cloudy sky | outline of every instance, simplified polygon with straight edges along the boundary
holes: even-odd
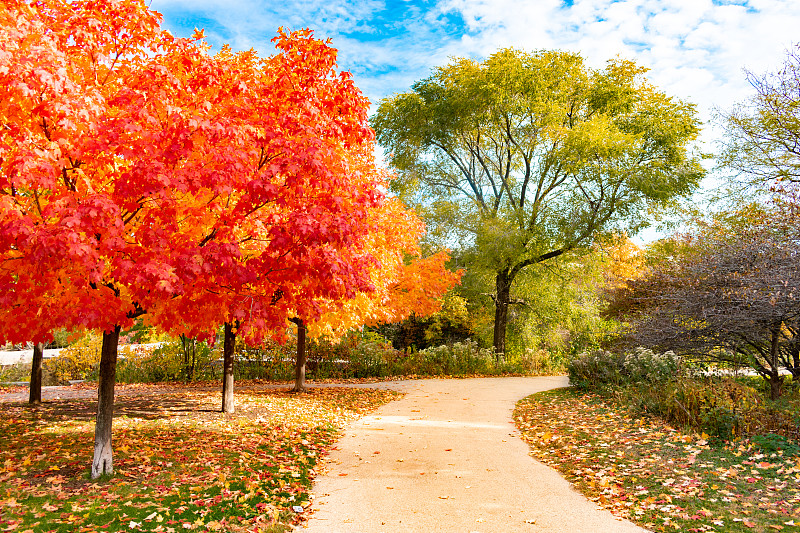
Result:
[[[713,153],[721,133],[711,120],[715,110],[724,111],[753,94],[744,70],[760,75],[779,69],[787,49],[800,40],[800,0],[368,0],[151,0],[151,7],[164,15],[164,24],[174,35],[190,36],[195,27],[205,29],[207,39],[216,49],[225,42],[238,50],[254,48],[267,55],[274,50],[269,42],[280,25],[288,29],[312,28],[318,37],[330,37],[338,50],[340,67],[353,73],[357,84],[373,103],[396,92],[407,91],[414,82],[430,75],[432,68],[446,64],[451,57],[484,58],[500,48],[563,49],[580,52],[594,67],[602,67],[606,60],[618,56],[634,60],[650,69],[650,81],[669,93],[696,104],[706,124],[699,149]],[[721,182],[713,173],[706,180],[698,200],[715,190]],[[639,235],[636,240],[645,243],[661,235],[653,228]]]
[[[289,29],[312,28],[318,37],[330,37],[338,50],[340,67],[353,73],[357,84],[373,103],[396,92],[408,90],[412,83],[429,75],[432,68],[447,63],[450,56],[484,58],[503,46],[532,49],[565,49],[581,52],[593,66],[602,67],[605,61],[616,56],[635,60],[650,69],[649,79],[667,92],[697,104],[703,120],[709,122],[715,109],[724,110],[748,98],[752,91],[746,79],[745,69],[758,75],[780,68],[786,50],[800,39],[800,0],[324,0],[151,0],[151,7],[164,15],[164,24],[174,35],[189,36],[195,28],[205,29],[207,39],[216,49],[225,42],[237,50],[254,48],[267,55],[273,51],[270,41],[279,26]],[[703,134],[704,150],[712,152],[720,132],[709,125]]]

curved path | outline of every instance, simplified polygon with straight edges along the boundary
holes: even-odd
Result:
[[[567,385],[567,377],[538,377],[534,378],[491,378],[406,381],[373,385],[402,390],[408,394],[402,399],[388,404],[349,427],[328,459],[328,473],[318,479],[314,487],[316,511],[303,530],[309,533],[398,532],[551,532],[582,533],[643,532],[647,530],[616,518],[579,494],[555,471],[530,457],[527,445],[520,439],[511,417],[516,401],[533,393]]]

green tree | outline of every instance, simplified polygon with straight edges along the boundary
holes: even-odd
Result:
[[[433,235],[451,246],[458,244],[473,251],[471,267],[487,268],[493,273],[495,312],[493,342],[498,355],[506,351],[506,329],[512,285],[522,270],[590,244],[599,233],[612,230],[634,232],[644,224],[648,208],[665,205],[695,190],[704,173],[697,158],[689,153],[689,145],[700,131],[694,106],[660,93],[642,77],[646,70],[624,59],[611,61],[602,71],[588,68],[579,54],[559,51],[524,52],[505,48],[481,62],[461,58],[435,70],[432,76],[414,84],[411,90],[383,100],[371,122],[398,175],[392,188],[425,216]]]

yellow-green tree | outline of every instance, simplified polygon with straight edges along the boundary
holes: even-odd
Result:
[[[371,123],[399,176],[392,185],[395,191],[419,209],[435,236],[452,246],[457,241],[472,259],[466,266],[491,271],[494,283],[494,348],[499,355],[506,351],[506,327],[514,282],[521,271],[592,243],[599,234],[612,230],[633,232],[644,224],[647,208],[661,206],[695,190],[704,173],[697,158],[690,153],[690,144],[700,129],[694,106],[664,94],[646,81],[643,68],[624,60],[610,61],[604,69],[590,69],[579,54],[559,51],[527,52],[505,48],[481,62],[461,58],[435,70],[433,75],[412,85],[411,91],[383,99]]]

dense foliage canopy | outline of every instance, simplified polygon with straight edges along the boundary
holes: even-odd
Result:
[[[225,323],[226,377],[235,334],[255,343],[269,334],[283,337],[289,320],[319,320],[345,301],[381,289],[376,308],[392,302],[398,313],[434,307],[433,299],[457,280],[444,274],[444,255],[404,266],[405,252],[413,253],[423,225],[396,200],[387,198],[385,178],[373,162],[374,136],[367,122],[368,103],[347,73],[337,73],[336,50],[307,30],[276,36],[277,54],[262,59],[253,51],[235,53],[226,47],[212,56],[200,33],[189,39],[178,39],[160,28],[160,16],[139,0],[44,0],[34,3],[12,0],[0,11],[0,317],[0,340],[17,342],[49,340],[55,327],[104,330],[93,477],[111,471],[111,419],[119,331],[144,313],[159,329],[208,337]],[[414,301],[426,269],[432,268],[440,282]]]
[[[391,185],[405,199],[414,203],[442,242],[457,244],[474,254],[469,266],[483,268],[493,273],[496,306],[494,340],[495,350],[505,352],[505,330],[512,285],[519,271],[589,244],[602,231],[639,228],[648,209],[692,192],[704,174],[697,158],[689,154],[690,145],[700,129],[693,106],[658,91],[642,77],[645,70],[628,61],[610,61],[605,69],[590,69],[578,54],[554,51],[528,53],[506,48],[479,62],[461,58],[435,70],[432,76],[413,85],[412,90],[383,100],[372,120],[377,136],[400,175]]]

